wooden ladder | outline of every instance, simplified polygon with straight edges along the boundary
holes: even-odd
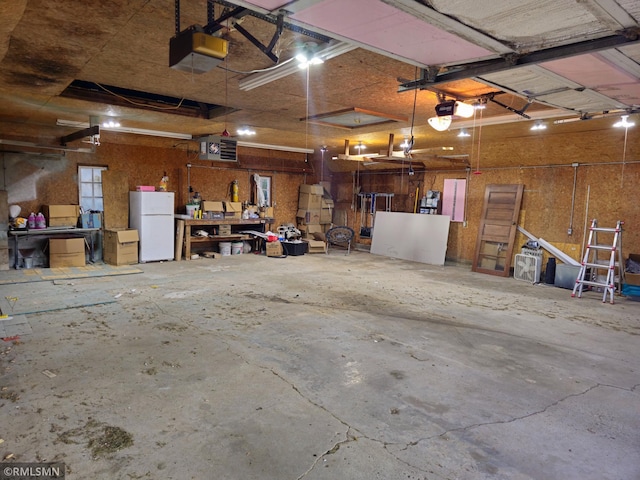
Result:
[[[620,292],[623,279],[623,267],[621,245],[622,226],[624,222],[618,221],[615,228],[605,228],[597,226],[597,220],[593,219],[589,232],[589,236],[580,269],[571,296],[581,298],[584,287],[603,287],[603,302],[606,302],[607,293],[610,295],[610,303],[614,304],[614,294],[616,287],[616,268],[618,268],[618,290]],[[598,232],[606,234],[613,234],[612,243],[598,244],[597,239]],[[606,270],[606,279],[601,281],[598,274],[598,270]],[[604,252],[609,258],[599,258],[599,252]],[[590,274],[587,279],[587,269],[590,269]]]

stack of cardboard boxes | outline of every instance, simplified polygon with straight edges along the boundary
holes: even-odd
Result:
[[[333,213],[334,203],[330,195],[322,185],[317,184],[315,185],[300,185],[297,219],[298,228],[302,233],[309,246],[308,253],[326,253],[326,243],[321,239],[322,235],[331,227]]]

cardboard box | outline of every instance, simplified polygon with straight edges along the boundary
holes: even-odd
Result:
[[[224,202],[225,210],[225,218],[242,219],[242,202]]]
[[[334,208],[334,200],[330,198],[331,197],[323,196],[321,200],[321,208]]]
[[[85,252],[85,238],[72,237],[74,238],[51,238],[49,241],[49,268],[72,267],[81,267],[86,265]]]
[[[305,238],[314,238],[314,233],[324,233],[324,229],[322,225],[318,224],[309,224],[307,225],[298,225],[298,228],[301,232]]]
[[[300,193],[299,197],[298,208],[302,210],[311,210],[320,209],[322,205],[322,196],[314,194],[306,193]]]
[[[309,254],[318,253],[326,253],[326,243],[322,241],[316,240],[309,240],[307,241],[308,245],[308,252]]]
[[[273,218],[274,216],[274,207],[265,207],[264,213],[266,218]]]
[[[79,210],[79,205],[43,205],[42,210],[43,214],[47,220],[47,226],[52,227],[76,227],[78,222]]]
[[[320,218],[320,224],[327,224],[332,223],[333,209],[331,208],[323,208],[321,209]]]
[[[321,209],[315,210],[298,210],[297,215],[296,215],[298,219],[298,223],[303,225],[316,224],[320,224]]]
[[[266,242],[266,255],[269,257],[278,257],[283,255],[283,250],[281,242],[277,241],[273,242]]]
[[[231,225],[220,225],[218,228],[218,235],[221,235],[226,236],[231,235]]]
[[[224,207],[224,203],[221,201],[204,201],[202,204],[202,210],[206,212],[223,212],[225,211]]]
[[[640,274],[636,274],[630,273],[625,272],[624,278],[625,280],[625,284],[629,285],[640,286]],[[628,258],[633,261],[640,263],[640,254],[630,254]]]
[[[324,190],[323,186],[318,184],[310,185],[303,184],[301,185],[300,186],[300,191],[299,189],[300,194],[305,193],[316,195],[323,195],[324,191]]]
[[[81,228],[101,228],[101,215],[98,213],[88,213],[84,214],[81,214],[79,218],[78,225]]]
[[[103,244],[103,258],[106,263],[114,265],[129,265],[138,263],[138,250],[139,238],[138,231],[134,229],[122,229],[118,230],[105,230]]]
[[[156,190],[155,186],[137,186],[136,189],[136,191],[143,192],[155,192]]]

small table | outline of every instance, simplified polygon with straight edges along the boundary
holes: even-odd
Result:
[[[19,262],[19,239],[22,237],[35,237],[39,236],[48,238],[65,237],[73,236],[74,237],[83,237],[85,241],[85,245],[89,248],[90,258],[90,262],[94,263],[94,244],[93,233],[99,231],[101,228],[83,228],[67,227],[61,228],[51,228],[27,230],[9,230],[8,234],[14,238],[14,269],[20,269]],[[88,236],[89,241],[86,240]]]

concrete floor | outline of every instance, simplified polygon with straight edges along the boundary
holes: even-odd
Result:
[[[64,461],[71,479],[307,479],[451,479],[627,480],[640,478],[640,304],[619,296],[614,305],[601,303],[601,294],[588,293],[581,299],[572,299],[568,290],[473,273],[467,266],[434,267],[356,252],[348,256],[336,250],[330,254],[280,258],[250,255],[140,265],[142,274],[1,285],[2,296],[19,297],[13,312],[27,324],[18,342],[0,342],[0,455],[12,461]],[[121,436],[104,437],[108,430]]]

